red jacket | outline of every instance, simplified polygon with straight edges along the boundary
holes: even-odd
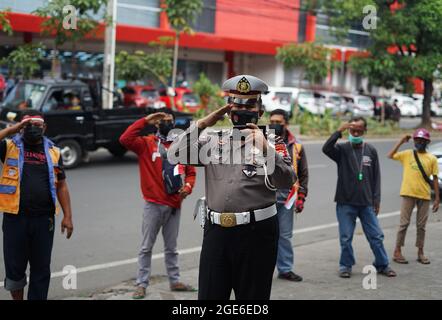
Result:
[[[175,208],[180,208],[182,201],[178,194],[170,195],[166,193],[162,175],[162,161],[161,157],[156,157],[156,161],[152,161],[152,154],[158,151],[158,143],[160,139],[154,135],[146,136],[140,136],[140,132],[145,126],[145,119],[141,118],[127,128],[120,138],[120,143],[124,146],[138,155],[141,189],[144,199],[147,201],[169,206]],[[196,177],[196,169],[192,166],[185,166],[185,185],[189,184],[191,193]],[[172,142],[161,142],[167,150]]]

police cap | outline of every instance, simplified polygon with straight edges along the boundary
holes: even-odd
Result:
[[[261,103],[261,95],[268,93],[268,85],[262,80],[256,77],[249,75],[239,75],[229,79],[225,81],[221,89],[226,92],[228,97],[228,102],[243,105],[254,105],[257,103]]]

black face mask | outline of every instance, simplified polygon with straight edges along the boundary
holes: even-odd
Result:
[[[234,126],[240,126],[245,125],[249,123],[257,124],[259,116],[259,114],[257,111],[241,110],[232,110],[230,113],[231,119]]]
[[[422,152],[426,150],[427,146],[427,143],[415,143],[414,145],[416,149],[418,152]]]
[[[25,127],[23,133],[23,137],[25,140],[26,141],[30,143],[39,143],[43,136],[43,129],[42,127],[31,125],[29,125]]]
[[[284,137],[285,133],[285,129],[283,125],[281,124],[270,124],[269,127],[269,129],[274,130],[276,135],[280,137]]]
[[[164,136],[167,137],[169,133],[175,126],[173,122],[160,122],[159,127],[159,133]]]

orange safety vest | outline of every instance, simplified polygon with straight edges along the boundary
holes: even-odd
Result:
[[[20,135],[17,135],[11,139],[6,139],[6,153],[0,179],[0,211],[18,215],[20,200],[20,188],[21,174],[23,167],[24,158],[23,157],[23,142]],[[58,164],[60,157],[60,150],[48,139],[44,137],[44,146],[49,172],[49,176],[51,195],[55,205],[57,215],[59,210],[57,203],[56,191],[57,187],[57,175],[60,171]]]
[[[302,145],[298,143],[294,143],[293,148],[293,167],[296,175],[298,175],[298,162],[301,158]],[[291,188],[295,188],[295,191],[296,193],[299,188],[300,184],[299,183],[299,179],[297,179],[297,180],[293,187]]]

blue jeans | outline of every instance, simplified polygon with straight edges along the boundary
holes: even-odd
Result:
[[[277,264],[277,269],[279,273],[286,273],[292,271],[294,257],[292,244],[293,228],[293,221],[294,217],[293,209],[286,209],[283,203],[277,202],[277,215],[279,223],[279,229],[280,231],[278,243]]]
[[[372,251],[375,257],[374,265],[378,271],[381,271],[388,267],[389,263],[389,259],[383,244],[384,236],[372,206],[357,206],[337,204],[336,209],[337,217],[339,224],[340,244],[341,248],[340,267],[340,271],[351,271],[352,267],[355,263],[354,253],[353,252],[352,241],[356,223],[356,218],[359,217],[364,233],[370,245]]]

